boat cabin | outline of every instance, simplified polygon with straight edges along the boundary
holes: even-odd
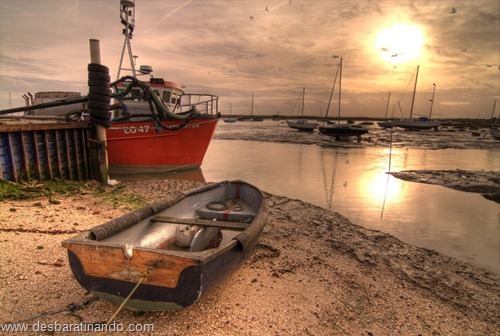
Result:
[[[162,78],[151,77],[146,83],[151,86],[155,93],[170,110],[174,111],[180,104],[181,97],[184,93],[180,84],[175,82],[167,81]],[[127,96],[126,103],[129,111],[128,112],[132,114],[142,114],[149,113],[149,104],[144,104],[144,100],[142,97],[142,90],[139,88],[133,88]],[[116,87],[119,91],[123,91],[127,86],[128,82],[121,82]]]

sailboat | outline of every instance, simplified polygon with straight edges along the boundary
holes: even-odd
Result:
[[[383,128],[390,128],[394,127],[392,120],[387,120],[388,116],[388,110],[390,102],[391,92],[389,92],[385,115],[385,121],[381,122],[377,122],[378,125]]]
[[[287,125],[291,128],[296,129],[299,131],[306,132],[312,132],[318,127],[318,123],[314,122],[308,120],[303,118],[304,114],[305,89],[306,88],[303,88],[302,101],[302,118],[297,120],[287,121]]]
[[[255,117],[253,113],[254,113],[254,94],[252,91],[252,95],[251,110],[251,119],[250,117],[249,121],[263,121],[263,117]]]
[[[434,84],[433,96],[431,100],[431,108],[429,118],[424,117],[416,118],[412,118],[413,114],[417,83],[419,70],[419,65],[417,68],[415,79],[414,88],[409,119],[396,120],[392,122],[393,126],[415,131],[433,129],[437,131],[441,125],[441,121],[437,120],[431,120],[432,110],[434,99],[436,85]]]
[[[496,119],[495,122],[492,126],[490,130],[490,132],[491,136],[497,140],[500,140],[500,129],[496,128],[495,129],[496,123]],[[496,104],[496,99],[495,99],[493,107],[492,115],[491,119],[493,120],[495,112]]]
[[[360,125],[348,124],[340,124],[341,106],[341,93],[342,89],[341,85],[342,75],[342,63],[343,59],[341,57],[339,65],[337,72],[339,75],[339,89],[338,124],[331,125],[325,126],[320,126],[318,131],[322,134],[333,137],[337,140],[348,140],[349,137],[356,136],[359,143],[361,139],[361,135],[368,133],[368,130],[364,127]],[[327,110],[326,115],[327,116],[334,90],[337,77],[336,75],[334,83],[332,88],[332,92],[328,106]]]
[[[231,117],[225,118],[224,117],[223,121],[226,122],[232,123],[237,121],[237,118],[232,117],[232,103],[230,103],[230,113]]]

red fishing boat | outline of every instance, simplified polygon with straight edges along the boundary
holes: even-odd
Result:
[[[117,77],[119,80],[122,70],[128,70],[134,78],[141,75],[151,77],[145,82],[149,85],[156,107],[160,111],[154,112],[150,103],[138,88],[132,88],[122,100],[118,102],[118,108],[113,112],[116,117],[112,119],[111,127],[106,130],[109,168],[111,173],[159,172],[197,168],[201,165],[220,116],[218,112],[218,97],[214,95],[202,94],[186,94],[180,84],[152,76],[153,67],[145,65],[136,70],[130,42],[132,38],[135,25],[135,2],[128,0],[120,0],[120,14],[121,22],[124,26],[123,33],[125,39]],[[112,86],[116,92],[126,92],[129,82],[125,80]],[[123,61],[125,53],[129,56],[130,68],[123,67]]]
[[[79,92],[39,92],[26,98],[27,106],[3,111],[2,113],[25,111],[27,116],[63,116],[68,120],[84,120],[90,118],[94,123],[103,125],[106,129],[108,163],[110,174],[164,172],[197,168],[201,165],[220,116],[218,109],[218,96],[206,94],[185,93],[181,84],[152,76],[153,68],[148,65],[141,65],[137,70],[135,63],[136,57],[132,55],[131,41],[135,26],[135,0],[120,0],[120,18],[124,28],[122,32],[125,38],[116,80],[110,84],[109,68],[97,64],[89,64],[89,95],[81,96]],[[124,65],[125,54],[129,58],[130,64]],[[130,73],[122,77],[122,71],[126,71]],[[139,80],[139,76],[148,78]]]

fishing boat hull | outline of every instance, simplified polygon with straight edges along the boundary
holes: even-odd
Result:
[[[211,140],[218,121],[216,117],[196,118],[189,121],[185,127],[175,130],[157,129],[151,121],[114,123],[106,132],[109,168],[112,174],[144,173],[154,173],[197,168],[201,165]],[[162,121],[164,127],[171,127],[181,124],[180,120]]]
[[[164,311],[179,310],[196,302],[202,294],[218,285],[241,266],[252,252],[267,221],[268,209],[263,194],[256,187],[241,181],[225,181],[197,189],[175,200],[156,203],[94,228],[62,243],[68,250],[69,263],[76,279],[87,291],[116,305],[121,305],[125,300],[125,307],[135,310],[146,311]],[[179,229],[194,224],[200,228],[188,246],[179,244]],[[213,238],[202,235],[215,229],[220,233],[219,246],[210,246],[213,242]]]

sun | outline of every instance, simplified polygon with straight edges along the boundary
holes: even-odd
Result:
[[[423,34],[420,28],[416,26],[404,23],[394,23],[392,27],[381,30],[377,36],[375,45],[381,57],[386,61],[393,64],[405,62],[419,57],[423,44]]]

